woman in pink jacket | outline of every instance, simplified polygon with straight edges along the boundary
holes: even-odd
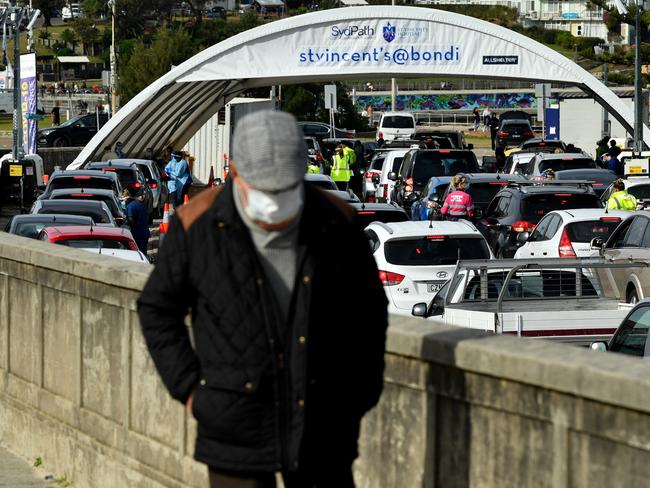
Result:
[[[444,204],[441,210],[441,214],[447,218],[447,220],[456,221],[460,219],[472,219],[474,208],[473,201],[470,195],[464,191],[468,183],[467,178],[463,175],[457,175],[451,178],[451,184],[455,191],[449,193],[445,200]]]

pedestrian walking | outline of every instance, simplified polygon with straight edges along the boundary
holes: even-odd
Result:
[[[191,183],[191,178],[189,166],[187,162],[183,157],[182,152],[175,151],[171,154],[172,158],[165,168],[165,174],[169,177],[168,186],[169,194],[175,209],[176,208],[183,204],[184,197],[189,191],[189,186]]]
[[[496,138],[499,127],[499,120],[496,114],[492,114],[489,121],[489,125],[491,138],[491,146],[494,151],[496,147]]]
[[[482,117],[483,121],[484,131],[488,131],[489,130],[491,113],[488,107],[486,106],[483,111],[482,113]]]
[[[155,267],[139,299],[138,308],[143,334],[153,361],[172,396],[184,404],[198,421],[195,458],[207,464],[212,488],[275,487],[275,472],[282,472],[285,488],[353,488],[352,463],[357,456],[357,444],[361,417],[378,402],[382,387],[384,345],[387,325],[386,299],[375,263],[362,231],[353,226],[351,209],[334,196],[303,183],[307,153],[303,135],[292,115],[281,112],[263,111],[243,117],[234,131],[233,146],[236,150],[226,184],[205,191],[175,212]],[[332,294],[373,306],[333,308]],[[192,314],[193,342],[184,319],[190,310]]]
[[[144,195],[141,187],[130,191],[127,189],[123,190],[123,194],[126,206],[126,212],[127,222],[138,248],[143,254],[147,255],[148,243],[150,236],[149,221],[147,209],[143,202],[144,200]]]
[[[606,206],[607,210],[620,210],[635,211],[637,208],[637,199],[626,190],[624,180],[620,178],[614,181],[613,186],[614,193],[609,198]]]
[[[60,109],[57,103],[52,109],[52,126],[56,126],[60,125]]]
[[[346,191],[348,188],[349,182],[351,178],[351,170],[350,153],[345,151],[345,145],[341,143],[342,144],[337,145],[335,153],[333,157],[333,163],[330,176],[336,183],[339,190]]]
[[[465,191],[468,185],[468,181],[465,175],[457,175],[451,178],[451,184],[455,191],[448,193],[440,213],[448,219],[446,220],[456,221],[460,219],[470,219],[473,217],[474,207],[472,197]]]
[[[474,127],[474,131],[478,131],[480,124],[481,119],[480,116],[479,111],[477,107],[474,107],[473,112]]]

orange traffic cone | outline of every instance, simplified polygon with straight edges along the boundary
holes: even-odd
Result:
[[[183,204],[187,203],[188,201],[189,203],[189,198],[188,194],[185,194]]]
[[[169,203],[165,203],[164,206],[163,220],[159,227],[159,243],[158,248],[162,245],[164,238],[168,230],[169,226]]]
[[[214,169],[212,165],[211,167],[208,181],[207,185],[209,189],[210,188],[214,186]]]

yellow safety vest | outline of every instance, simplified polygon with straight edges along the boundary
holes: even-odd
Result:
[[[607,210],[620,210],[635,211],[637,207],[637,201],[635,197],[627,192],[626,190],[622,190],[612,194],[609,199],[607,205]]]
[[[351,148],[347,146],[345,146],[343,150],[344,154],[348,157],[349,165],[351,166],[355,164],[357,160],[357,155],[355,151]]]
[[[333,167],[330,176],[334,181],[349,182],[351,178],[351,173],[348,155],[344,151],[343,156],[339,156],[337,152],[333,158]]]
[[[307,174],[320,174],[320,169],[318,165],[312,164],[308,164],[307,167]]]

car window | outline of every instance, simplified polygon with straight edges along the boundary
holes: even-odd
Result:
[[[103,189],[114,190],[113,183],[110,179],[87,176],[63,176],[51,179],[48,187],[48,191],[60,189],[75,188],[98,189]]]
[[[390,264],[412,266],[452,265],[456,263],[458,259],[489,259],[490,253],[484,238],[444,236],[431,235],[417,238],[393,239],[386,242],[384,247],[386,259]]]
[[[459,173],[470,173],[475,171],[476,164],[472,155],[465,153],[455,153],[442,151],[430,152],[423,151],[416,154],[414,168],[412,176],[416,184],[425,184],[431,177],[438,176],[453,176]]]
[[[645,352],[646,343],[648,332],[650,325],[650,307],[641,307],[631,313],[621,325],[613,339],[609,349],[614,352],[643,357]]]
[[[407,215],[404,211],[390,210],[385,211],[383,210],[359,210],[355,215],[353,219],[354,224],[361,229],[363,229],[368,226],[371,222],[382,222],[386,223],[393,222],[401,222],[409,220]]]
[[[585,158],[564,158],[560,159],[544,160],[539,163],[539,171],[540,173],[548,169],[550,169],[556,172],[565,170],[569,170],[589,168],[596,168],[596,164],[593,160]]]
[[[374,158],[371,164],[369,169],[374,170],[381,170],[383,166],[385,160],[385,156],[377,156],[379,157]]]
[[[129,250],[130,248],[126,241],[113,239],[82,238],[80,239],[72,239],[57,241],[56,244],[58,244],[74,248],[85,248],[100,249],[104,248],[109,249],[116,249]]]
[[[508,211],[511,199],[511,195],[504,195],[490,205],[493,209],[488,211],[488,215],[492,217],[497,218],[505,217]]]
[[[381,127],[383,128],[410,129],[415,128],[415,122],[413,117],[407,116],[401,116],[397,115],[395,116],[384,116],[382,120]]]
[[[328,190],[338,190],[338,188],[335,183],[331,180],[327,179],[310,179],[306,180],[306,182],[314,186]]]
[[[380,247],[380,241],[378,236],[374,230],[370,229],[369,229],[365,231],[371,250],[372,254],[373,253]]]
[[[549,240],[553,238],[556,234],[562,222],[562,218],[558,215],[554,215],[545,233],[545,236],[547,240]]]
[[[601,208],[598,197],[592,194],[583,194],[557,193],[555,194],[539,194],[527,195],[522,201],[522,206],[521,211],[523,219],[534,223],[539,221],[546,214],[554,210],[564,210],[582,208]]]
[[[627,188],[628,193],[633,195],[638,199],[644,199],[642,200],[650,199],[650,184],[639,185],[631,186]]]
[[[629,229],[632,220],[628,220],[620,225],[615,231],[615,235],[611,243],[608,247],[611,248],[620,248],[624,247],[625,238]]]
[[[471,195],[475,205],[487,206],[498,192],[506,185],[509,183],[505,182],[487,182],[485,183],[470,183],[470,184],[466,192]]]
[[[611,220],[598,220],[578,222],[571,223],[566,226],[568,236],[571,242],[588,243],[594,238],[598,237],[606,240],[617,227],[620,223],[620,219],[611,218]],[[646,236],[650,233],[646,232]]]
[[[547,240],[546,234],[546,230],[548,229],[550,223],[554,216],[547,216],[540,220],[539,224],[530,236],[528,240],[530,242],[539,242]]]
[[[629,228],[624,240],[623,247],[628,248],[641,247],[646,229],[648,224],[648,219],[641,217],[636,217],[633,221]]]
[[[398,172],[404,160],[404,157],[394,157],[392,164],[392,169],[389,171]]]
[[[154,177],[148,165],[144,164],[137,164],[138,167],[141,171],[146,179],[153,179]]]

